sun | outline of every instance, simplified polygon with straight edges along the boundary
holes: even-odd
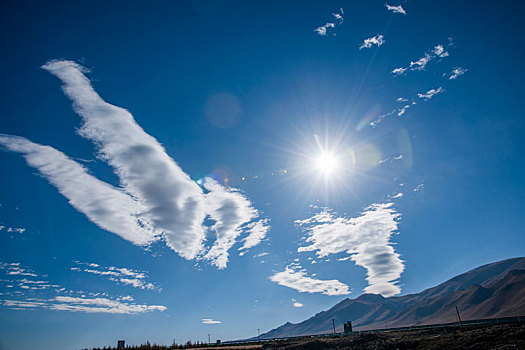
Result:
[[[335,172],[339,166],[338,158],[332,153],[324,152],[316,157],[314,161],[314,165],[316,169],[325,175],[329,175]]]

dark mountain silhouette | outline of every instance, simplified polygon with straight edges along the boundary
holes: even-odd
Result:
[[[513,258],[485,265],[455,277],[435,287],[427,289],[419,293],[396,297],[385,298],[376,294],[364,294],[354,299],[347,298],[326,311],[321,312],[302,322],[295,324],[289,322],[262,335],[262,339],[325,333],[333,332],[332,320],[334,318],[337,332],[341,332],[345,322],[352,321],[354,328],[359,330],[454,322],[457,321],[456,305],[460,312],[462,320],[525,315],[525,258]]]

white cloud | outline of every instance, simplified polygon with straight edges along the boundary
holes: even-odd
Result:
[[[406,111],[412,106],[410,105],[405,105],[405,106],[399,109],[397,115],[397,116],[401,116],[406,113]]]
[[[335,35],[335,31],[330,31],[329,27],[333,29],[337,26],[341,25],[344,21],[344,16],[343,18],[344,13],[343,8],[340,8],[340,12],[338,13],[332,13],[333,17],[336,19],[337,23],[333,22],[328,22],[321,26],[313,30],[317,33],[317,34],[323,36],[327,36],[328,34]]]
[[[257,245],[265,238],[269,228],[267,219],[263,219],[265,220],[260,220],[249,224],[246,228],[249,232],[249,234],[244,240],[244,245],[238,249],[241,250],[245,250],[253,247]]]
[[[380,294],[387,296],[398,294],[402,291],[398,284],[398,280],[404,269],[403,261],[399,258],[399,254],[395,252],[390,239],[392,235],[396,233],[400,214],[393,209],[393,203],[386,203],[382,204],[371,204],[360,216],[353,218],[336,217],[330,210],[326,209],[306,220],[296,220],[297,224],[304,228],[307,235],[306,242],[311,245],[297,248],[299,252],[315,251],[317,256],[321,258],[333,254],[346,252],[357,265],[364,267],[367,271],[367,280],[369,285],[365,288],[365,292]]]
[[[390,197],[390,198],[394,199],[396,198],[400,198],[404,195],[402,194],[404,193],[400,192],[396,194]]]
[[[299,302],[294,299],[292,299],[292,305],[297,308],[303,307],[304,306],[303,304]]]
[[[82,312],[89,313],[131,314],[142,313],[156,311],[165,311],[167,308],[161,305],[143,305],[126,302],[106,298],[68,297],[70,296],[58,296],[52,299],[34,299],[30,301],[16,300],[3,300],[3,306],[13,309],[46,309],[58,311]]]
[[[8,228],[4,227],[6,226],[0,225],[0,231],[4,230],[5,228],[8,233],[12,233],[16,232],[20,234],[23,234],[26,230],[25,228],[21,228],[7,227]]]
[[[70,269],[74,271],[83,272],[103,276],[107,276],[109,280],[122,284],[132,286],[139,289],[156,290],[160,291],[162,289],[151,282],[147,282],[147,273],[144,271],[140,271],[128,268],[121,268],[112,266],[108,267],[101,267],[100,265],[93,263],[84,263],[76,261],[75,263],[80,266],[89,266],[90,268],[82,267],[84,268],[73,267]]]
[[[441,44],[437,45],[436,45],[433,50],[433,54],[439,57],[443,58],[449,56],[449,53],[444,49],[443,45],[439,45]]]
[[[406,13],[402,6],[401,5],[397,6],[392,6],[388,4],[385,4],[386,7],[388,11],[392,11],[393,13],[397,13],[401,14],[406,15]]]
[[[223,322],[221,321],[216,320],[209,318],[202,318],[201,320],[203,324],[220,324]]]
[[[431,98],[437,94],[441,93],[445,90],[441,87],[440,87],[436,89],[432,89],[423,94],[419,93],[418,92],[418,97],[427,100],[431,99]]]
[[[427,64],[432,58],[432,57],[430,54],[426,53],[425,54],[423,57],[416,61],[411,61],[410,64],[410,68],[413,70],[424,70]]]
[[[52,147],[36,144],[24,138],[0,134],[0,143],[8,150],[22,154],[29,165],[35,168],[66,197],[74,208],[83,213],[94,223],[105,230],[112,232],[137,245],[146,245],[154,239],[155,233],[150,229],[148,224],[138,218],[139,213],[143,210],[142,206],[123,191],[99,180],[89,174],[85,168],[62,153]]]
[[[11,275],[12,276],[16,275],[23,276],[37,277],[38,275],[33,272],[33,271],[26,268],[22,267],[20,263],[0,263],[0,270],[4,271],[7,275]]]
[[[307,276],[305,269],[301,269],[301,266],[297,264],[291,264],[286,266],[285,270],[270,276],[270,280],[279,284],[296,290],[300,292],[315,293],[320,293],[328,295],[345,295],[350,293],[347,285],[337,280],[322,280],[310,277]]]
[[[64,93],[73,101],[75,111],[82,117],[83,124],[78,132],[81,136],[92,141],[98,148],[98,157],[113,167],[120,180],[120,188],[103,182],[88,173],[85,168],[52,147],[39,145],[20,137],[5,135],[0,135],[0,144],[10,151],[21,153],[31,167],[35,168],[68,199],[71,205],[100,227],[138,245],[146,245],[162,237],[169,247],[186,259],[204,257],[220,268],[224,268],[228,260],[228,250],[235,242],[238,236],[245,231],[243,227],[258,216],[258,212],[251,207],[250,201],[236,190],[226,188],[210,179],[204,179],[204,186],[207,193],[184,172],[166,153],[161,144],[141,128],[127,110],[107,103],[96,93],[85,75],[86,69],[72,61],[50,61],[42,67],[62,80]],[[216,240],[209,252],[205,251],[204,242],[208,228],[216,232]],[[209,217],[216,222],[211,228],[204,225],[205,217]]]
[[[400,97],[395,100],[398,102],[408,102],[408,99]]]
[[[24,267],[19,263],[0,263],[0,271],[3,271],[8,276],[16,279],[0,279],[0,283],[5,285],[1,287],[9,288],[9,292],[4,294],[10,296],[14,299],[0,301],[1,304],[11,309],[22,310],[47,309],[50,310],[95,313],[132,314],[156,311],[164,311],[167,307],[160,305],[146,305],[131,303],[134,299],[130,295],[117,298],[111,298],[105,293],[88,293],[81,291],[69,290],[57,284],[51,284],[49,281],[38,279],[19,278],[22,276],[35,277],[39,277],[37,274]],[[119,269],[124,273],[133,273],[129,269]],[[49,293],[55,294],[55,297],[49,298]],[[43,295],[47,296],[45,298],[41,297]]]
[[[378,46],[378,47],[384,44],[385,42],[383,35],[378,34],[370,38],[365,39],[363,43],[359,48],[360,49],[366,48],[370,48],[374,45]]]
[[[460,67],[457,67],[453,69],[450,75],[449,80],[453,80],[464,74],[468,71],[468,69]]]
[[[257,211],[251,207],[249,200],[237,190],[225,188],[212,179],[209,178],[204,181],[204,187],[210,192],[206,194],[206,207],[211,219],[216,223],[211,227],[216,233],[217,239],[204,257],[209,260],[220,269],[225,268],[228,261],[228,251],[233,245],[243,229],[242,226],[250,221],[258,215]],[[256,243],[252,239],[250,243]],[[260,225],[265,226],[261,223]]]
[[[407,68],[402,67],[398,67],[400,68],[397,68],[391,71],[392,74],[397,75],[402,75],[406,72]]]
[[[418,192],[422,190],[424,188],[424,184],[422,183],[418,185],[413,189],[414,192]]]

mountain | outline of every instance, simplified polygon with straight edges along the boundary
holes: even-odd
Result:
[[[462,320],[525,315],[525,258],[513,258],[481,266],[419,293],[396,297],[385,298],[376,294],[364,294],[354,299],[347,298],[326,311],[321,312],[302,322],[295,324],[289,322],[260,336],[264,339],[326,333],[333,332],[332,318],[335,320],[336,331],[341,332],[345,322],[351,321],[355,329],[363,330],[368,329],[453,322],[457,321],[456,305],[460,312]]]

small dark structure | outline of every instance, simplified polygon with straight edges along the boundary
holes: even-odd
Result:
[[[344,324],[344,333],[348,333],[352,332],[352,325],[351,321],[348,321],[348,322]]]
[[[118,340],[117,345],[117,349],[125,349],[125,340]]]
[[[216,344],[219,345],[221,344],[221,340],[217,339]]]

